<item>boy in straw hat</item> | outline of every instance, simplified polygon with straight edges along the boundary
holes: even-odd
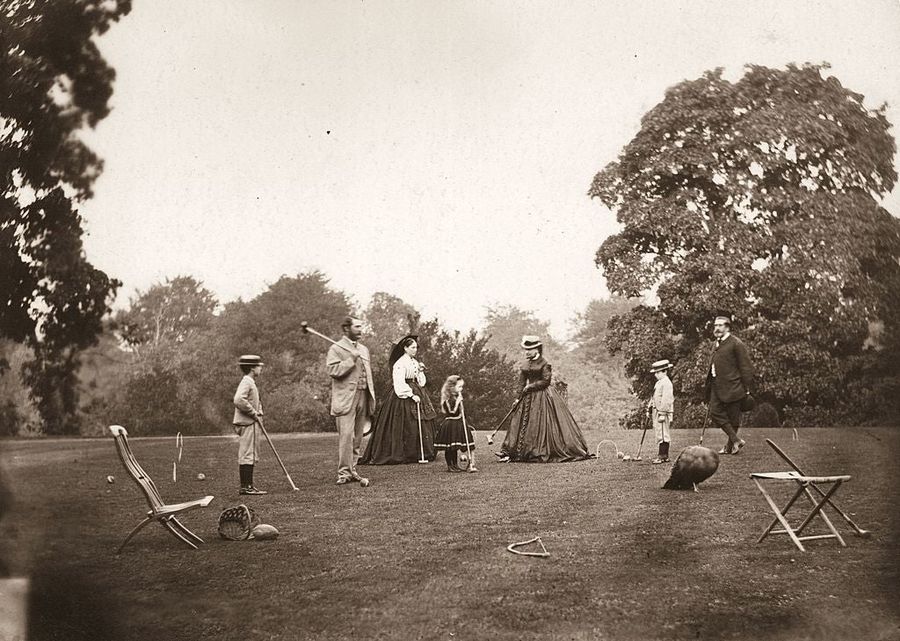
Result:
[[[670,361],[665,359],[654,362],[649,371],[654,374],[657,380],[649,407],[656,437],[658,444],[658,456],[651,462],[654,464],[669,463],[670,429],[674,406],[674,396],[672,382],[667,373],[673,366]]]
[[[258,390],[255,380],[260,374],[263,364],[260,355],[242,355],[239,361],[240,368],[244,375],[237,388],[233,401],[235,408],[233,422],[234,428],[238,436],[238,457],[240,484],[239,495],[263,495],[268,493],[253,486],[253,474],[254,466],[259,457],[259,431],[258,422],[263,413]]]

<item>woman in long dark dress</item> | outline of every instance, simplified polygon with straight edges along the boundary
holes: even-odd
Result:
[[[509,428],[499,454],[501,461],[524,462],[565,462],[589,459],[590,455],[583,435],[565,402],[551,385],[552,373],[551,365],[542,357],[542,344],[537,336],[524,336],[521,344],[525,352],[525,360],[520,367],[520,387],[523,395],[511,415]]]
[[[465,421],[462,392],[464,387],[464,380],[458,375],[451,375],[446,380],[441,390],[441,410],[445,416],[439,426],[435,436],[435,449],[444,451],[445,458],[449,471],[456,472],[465,471],[460,466],[461,461],[469,472],[477,472],[475,465],[475,434],[473,428]]]
[[[392,388],[379,406],[366,449],[359,463],[375,465],[413,463],[421,460],[430,461],[435,459],[434,436],[436,412],[424,388],[427,381],[423,366],[416,358],[418,350],[417,335],[408,335],[393,346],[388,362],[392,371]],[[419,429],[419,414],[421,418],[421,440]]]

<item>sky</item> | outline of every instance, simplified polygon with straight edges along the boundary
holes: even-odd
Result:
[[[745,64],[831,63],[831,73],[873,108],[888,102],[888,120],[900,124],[900,2],[896,1],[721,1],[587,2],[464,1],[436,2],[313,0],[196,1],[136,0],[132,12],[96,42],[116,75],[111,114],[83,137],[106,163],[92,199],[82,206],[88,260],[123,283],[115,307],[126,307],[136,292],[179,275],[192,275],[224,302],[253,299],[282,276],[320,269],[362,309],[375,291],[391,292],[451,329],[479,328],[488,307],[514,305],[550,322],[553,334],[564,339],[576,314],[608,292],[593,257],[603,240],[618,229],[614,215],[586,195],[592,179],[638,132],[641,116],[663,99],[666,88],[720,66],[735,80]],[[900,215],[900,188],[882,204]]]

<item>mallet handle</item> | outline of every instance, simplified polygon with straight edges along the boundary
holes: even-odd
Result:
[[[259,424],[260,428],[272,450],[278,462],[286,476],[291,486],[294,491],[299,491],[299,488],[294,483],[290,475],[272,442],[268,434],[263,425],[261,418],[257,417],[257,423]]]
[[[710,414],[709,405],[707,405],[707,409],[699,441],[699,445],[703,445],[703,440],[704,434],[706,429]]]
[[[350,349],[329,337],[306,325],[303,325],[303,331],[310,333],[319,337],[346,351],[350,352]],[[360,358],[368,363],[368,359],[360,355]]]
[[[338,342],[325,335],[310,327],[305,326],[303,331],[313,334],[330,342],[335,345],[338,345],[339,347],[343,347],[338,344]]]
[[[422,427],[421,420],[421,405],[417,402],[416,404],[418,428],[420,444],[420,458],[419,463],[428,463],[424,456],[424,447]]]
[[[513,412],[516,408],[522,399],[521,395],[516,401],[511,408],[507,413],[501,420],[496,428],[491,434],[489,438],[492,440],[493,438]]]
[[[643,425],[643,430],[638,452],[636,458],[640,458],[643,444],[649,424],[652,420],[650,418],[645,416],[644,420],[642,421]]]
[[[468,461],[468,469],[471,471],[476,471],[472,464],[471,453],[471,445],[469,440],[468,429],[465,413],[464,404],[460,396],[460,404],[461,416],[464,433],[464,438],[466,445]]]

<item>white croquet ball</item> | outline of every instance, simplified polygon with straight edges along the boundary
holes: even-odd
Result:
[[[361,487],[367,487],[371,484],[370,483],[369,479],[365,478],[362,478],[359,483]]]
[[[204,473],[198,473],[196,479],[202,481],[206,479],[204,478],[206,478]]]
[[[618,451],[617,454],[617,458],[622,459],[624,458],[624,453],[620,451]]]
[[[262,541],[267,540],[273,540],[277,538],[280,532],[274,526],[267,524],[259,524],[252,529],[251,534],[251,538]]]
[[[106,479],[107,483],[112,484],[115,482],[115,477],[111,475],[110,475],[106,477]]]

